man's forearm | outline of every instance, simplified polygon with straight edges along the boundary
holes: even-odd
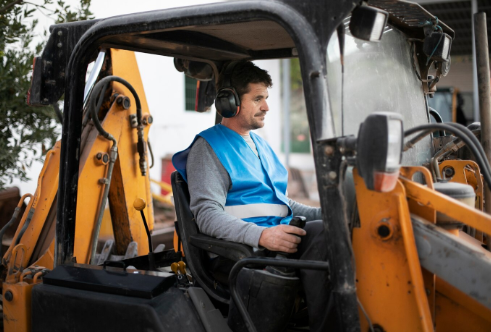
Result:
[[[306,217],[307,221],[318,220],[322,219],[322,215],[321,210],[320,208],[312,207],[302,204],[292,200],[293,199],[289,199],[289,203],[291,208],[293,212],[293,216],[302,216]]]
[[[253,247],[258,247],[259,239],[264,228],[256,225],[256,224],[244,221],[221,211],[220,207],[213,207],[208,203],[200,207],[196,207],[197,212],[199,217],[197,218],[200,231],[205,234],[228,241],[247,244]]]

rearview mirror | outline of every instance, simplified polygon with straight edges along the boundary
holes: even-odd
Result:
[[[364,5],[356,7],[352,12],[349,27],[352,35],[357,38],[368,41],[380,41],[382,37],[384,29],[387,24],[389,14],[381,9]]]

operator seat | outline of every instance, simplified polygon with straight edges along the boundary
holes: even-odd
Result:
[[[171,174],[171,181],[177,220],[177,230],[181,240],[186,259],[186,263],[195,279],[199,284],[210,296],[219,301],[226,304],[230,304],[230,295],[227,289],[216,283],[213,276],[207,268],[209,257],[207,251],[232,260],[236,261],[253,255],[252,247],[242,244],[217,239],[200,233],[197,226],[195,219],[190,209],[190,197],[187,183],[179,173],[176,171]]]

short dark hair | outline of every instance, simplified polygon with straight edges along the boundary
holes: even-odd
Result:
[[[253,63],[249,61],[241,61],[235,65],[232,74],[231,80],[231,84],[235,89],[240,99],[245,94],[249,93],[249,83],[263,83],[267,88],[272,87],[272,81],[271,77],[266,70],[264,70],[258,67]],[[217,84],[217,89],[223,88],[224,76],[226,67],[225,66],[219,77]]]

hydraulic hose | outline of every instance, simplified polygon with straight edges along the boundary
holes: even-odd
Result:
[[[470,130],[469,131],[466,127],[463,131],[460,126],[462,125],[451,124],[440,124],[427,124],[412,128],[406,131],[403,135],[406,137],[420,131],[435,131],[444,130],[451,133],[456,136],[460,138],[469,148],[476,158],[476,160],[480,167],[483,172],[484,178],[489,188],[491,188],[491,169],[489,164],[487,160],[484,156],[484,152],[482,148],[477,140]]]
[[[95,258],[99,234],[106,203],[109,192],[113,169],[118,155],[117,142],[115,138],[109,133],[105,131],[99,121],[97,112],[102,104],[105,90],[106,90],[108,82],[101,79],[94,88],[94,93],[91,97],[91,104],[89,104],[89,109],[94,125],[100,134],[103,137],[113,142],[110,152],[110,158],[107,176],[104,180],[104,185],[105,185],[99,210],[97,216],[97,220],[93,231],[91,251],[91,264],[95,264],[96,262]],[[99,93],[102,95],[97,99]]]
[[[141,103],[138,95],[135,90],[130,83],[123,79],[119,77],[115,76],[107,76],[100,80],[96,85],[93,90],[98,92],[95,88],[106,84],[113,81],[123,84],[132,94],[135,99],[137,111],[137,133],[138,139],[137,148],[139,155],[139,161],[140,169],[142,176],[145,176],[147,172],[146,149],[146,143],[144,140],[144,136],[142,118],[142,112]],[[101,106],[103,97],[101,96],[100,101]],[[97,93],[93,94],[97,96]]]
[[[432,133],[432,130],[425,130],[427,131],[423,131],[419,134],[415,136],[411,139],[405,142],[403,148],[403,150],[404,152],[412,148],[415,144],[428,135]]]
[[[429,131],[424,131],[411,139],[404,144],[403,151],[406,151],[410,149],[418,142],[425,137],[433,132],[433,130],[427,130]],[[434,118],[437,123],[443,123],[443,120],[440,114],[434,109],[430,107],[429,108],[429,114]],[[441,137],[446,135],[444,131],[439,131],[439,134]]]
[[[148,149],[150,153],[151,161],[151,163],[149,167],[150,169],[153,168],[154,164],[154,157],[153,152],[149,138],[147,141]]]
[[[474,143],[477,147],[480,153],[482,158],[485,160],[487,160],[486,154],[481,144],[472,131],[468,128],[458,123],[448,123],[451,125],[464,131],[467,135]],[[491,175],[491,167],[489,167],[489,163],[487,163],[488,169],[488,171]]]
[[[17,219],[25,199],[28,197],[32,200],[34,196],[30,194],[26,194],[21,197],[21,198],[18,204],[15,209],[11,219],[10,220],[0,231],[0,257],[3,257],[2,250],[3,236],[7,230],[15,221]]]
[[[120,77],[114,76],[107,76],[100,80],[94,87],[90,97],[88,114],[92,119],[94,125],[101,136],[113,142],[110,152],[110,158],[107,176],[104,182],[105,186],[99,211],[95,227],[93,232],[91,254],[91,264],[95,264],[95,258],[99,234],[106,203],[109,192],[114,165],[118,154],[116,139],[109,133],[104,130],[98,118],[98,113],[104,100],[104,94],[110,82],[117,82],[123,84],[131,92],[135,99],[137,111],[137,127],[138,139],[137,148],[140,158],[139,163],[142,176],[145,176],[147,171],[146,152],[146,144],[144,140],[141,103],[137,93],[130,83]],[[84,119],[84,124],[88,123],[88,115]]]

